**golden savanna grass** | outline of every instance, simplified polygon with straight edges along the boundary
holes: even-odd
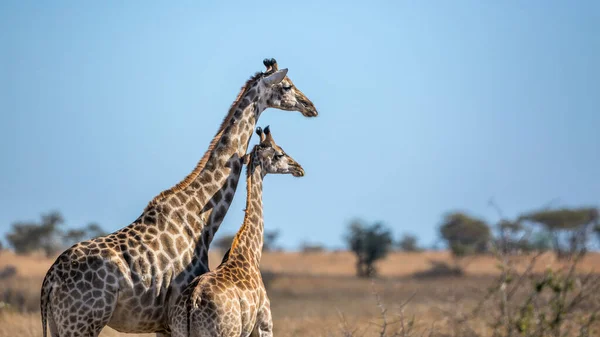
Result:
[[[265,277],[272,306],[276,336],[348,336],[352,330],[354,336],[379,336],[381,319],[381,309],[372,291],[377,291],[382,306],[388,309],[389,321],[395,321],[397,312],[403,311],[406,324],[414,316],[414,329],[419,336],[433,328],[438,336],[452,336],[449,316],[475,308],[499,274],[498,263],[493,256],[479,256],[465,259],[461,264],[466,272],[463,277],[440,276],[423,278],[413,276],[425,273],[436,263],[454,264],[448,252],[392,253],[376,265],[381,275],[375,280],[358,279],[354,275],[354,256],[347,252],[326,252],[312,253],[290,252],[272,252],[263,254],[262,270],[276,276]],[[39,292],[42,279],[53,260],[37,256],[19,256],[5,251],[0,254],[0,270],[10,265],[18,268],[15,276],[0,280],[0,300],[19,304],[24,310],[0,308],[0,336],[41,336],[41,326],[39,312]],[[580,273],[600,271],[600,253],[589,253],[578,266]],[[548,268],[558,268],[562,265],[550,252],[538,258],[534,271],[541,273]],[[491,329],[483,320],[470,322],[471,328],[480,336],[491,336]],[[524,270],[528,266],[529,256],[512,258],[518,269]],[[129,334],[121,334],[106,327],[100,336],[137,336]],[[211,267],[217,266],[222,255],[214,251],[211,255]],[[410,300],[400,311],[399,306]]]

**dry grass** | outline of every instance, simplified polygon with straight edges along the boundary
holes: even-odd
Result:
[[[373,294],[373,286],[370,280],[362,280],[354,277],[354,257],[346,252],[298,253],[264,253],[262,264],[263,269],[275,272],[276,276],[269,285],[269,295],[271,299],[274,318],[275,335],[282,337],[293,336],[349,336],[380,336],[381,310]],[[445,252],[425,252],[421,253],[394,253],[377,265],[381,275],[374,285],[381,299],[381,305],[387,308],[390,322],[396,321],[396,313],[402,312],[406,325],[414,315],[414,336],[426,335],[433,325],[438,337],[453,329],[449,313],[467,312],[476,307],[498,275],[497,261],[491,256],[476,257],[464,262],[466,273],[465,277],[414,278],[412,274],[425,272],[432,267],[432,262],[452,264],[452,258]],[[0,309],[0,336],[41,336],[41,327],[39,313],[39,291],[42,279],[53,260],[40,257],[19,256],[3,251],[0,255],[0,270],[9,265],[17,267],[17,275],[0,281],[0,296],[6,296],[7,290],[11,295],[10,303],[16,302],[15,296],[22,296],[22,311]],[[582,273],[600,269],[600,254],[595,253],[587,255],[578,268]],[[561,264],[550,253],[540,257],[536,270],[541,272],[548,267],[558,268]],[[473,332],[480,336],[492,336],[492,331],[484,321],[474,320],[470,325]],[[526,268],[527,256],[515,259],[516,268]],[[214,252],[211,256],[211,266],[216,266],[220,262],[221,254]],[[101,336],[123,336],[110,328],[106,328]],[[410,303],[401,308],[398,307],[409,299]],[[392,326],[385,335],[391,336]]]

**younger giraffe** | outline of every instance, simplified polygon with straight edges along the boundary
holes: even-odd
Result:
[[[257,330],[260,337],[272,337],[272,321],[269,302],[259,269],[263,244],[262,184],[264,176],[269,173],[291,174],[297,177],[304,176],[304,169],[274,142],[267,126],[263,133],[261,129],[256,128],[261,140],[245,158],[247,162],[247,200],[244,220],[223,263],[214,270],[198,277],[182,292],[169,314],[172,337],[246,337]]]

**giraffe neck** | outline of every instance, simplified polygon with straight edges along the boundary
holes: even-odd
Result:
[[[231,249],[229,259],[235,260],[240,258],[249,260],[257,269],[260,263],[263,244],[264,225],[263,216],[262,194],[264,173],[260,165],[252,165],[248,167],[247,182],[247,200],[244,220],[242,226],[236,234]]]
[[[187,248],[192,255],[200,258],[203,264],[207,267],[208,263],[207,251],[213,238],[232,202],[240,176],[242,165],[242,158],[246,152],[257,120],[266,107],[260,101],[260,88],[257,82],[253,83],[249,81],[237,98],[206,153],[193,172],[181,182],[172,188],[163,192],[150,203],[141,217],[141,221],[151,224],[157,222],[159,231],[163,230],[177,233],[186,237],[188,242],[196,243]]]

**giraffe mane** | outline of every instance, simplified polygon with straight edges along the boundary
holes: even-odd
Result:
[[[146,208],[156,205],[159,201],[168,196],[176,193],[184,189],[192,183],[202,171],[206,165],[212,153],[219,141],[227,125],[229,125],[231,119],[242,98],[248,91],[252,84],[262,77],[265,74],[261,72],[257,72],[249,79],[246,82],[242,87],[236,98],[230,107],[228,113],[224,118],[216,134],[211,141],[207,150],[204,154],[191,173],[173,187],[163,191],[152,199]]]

